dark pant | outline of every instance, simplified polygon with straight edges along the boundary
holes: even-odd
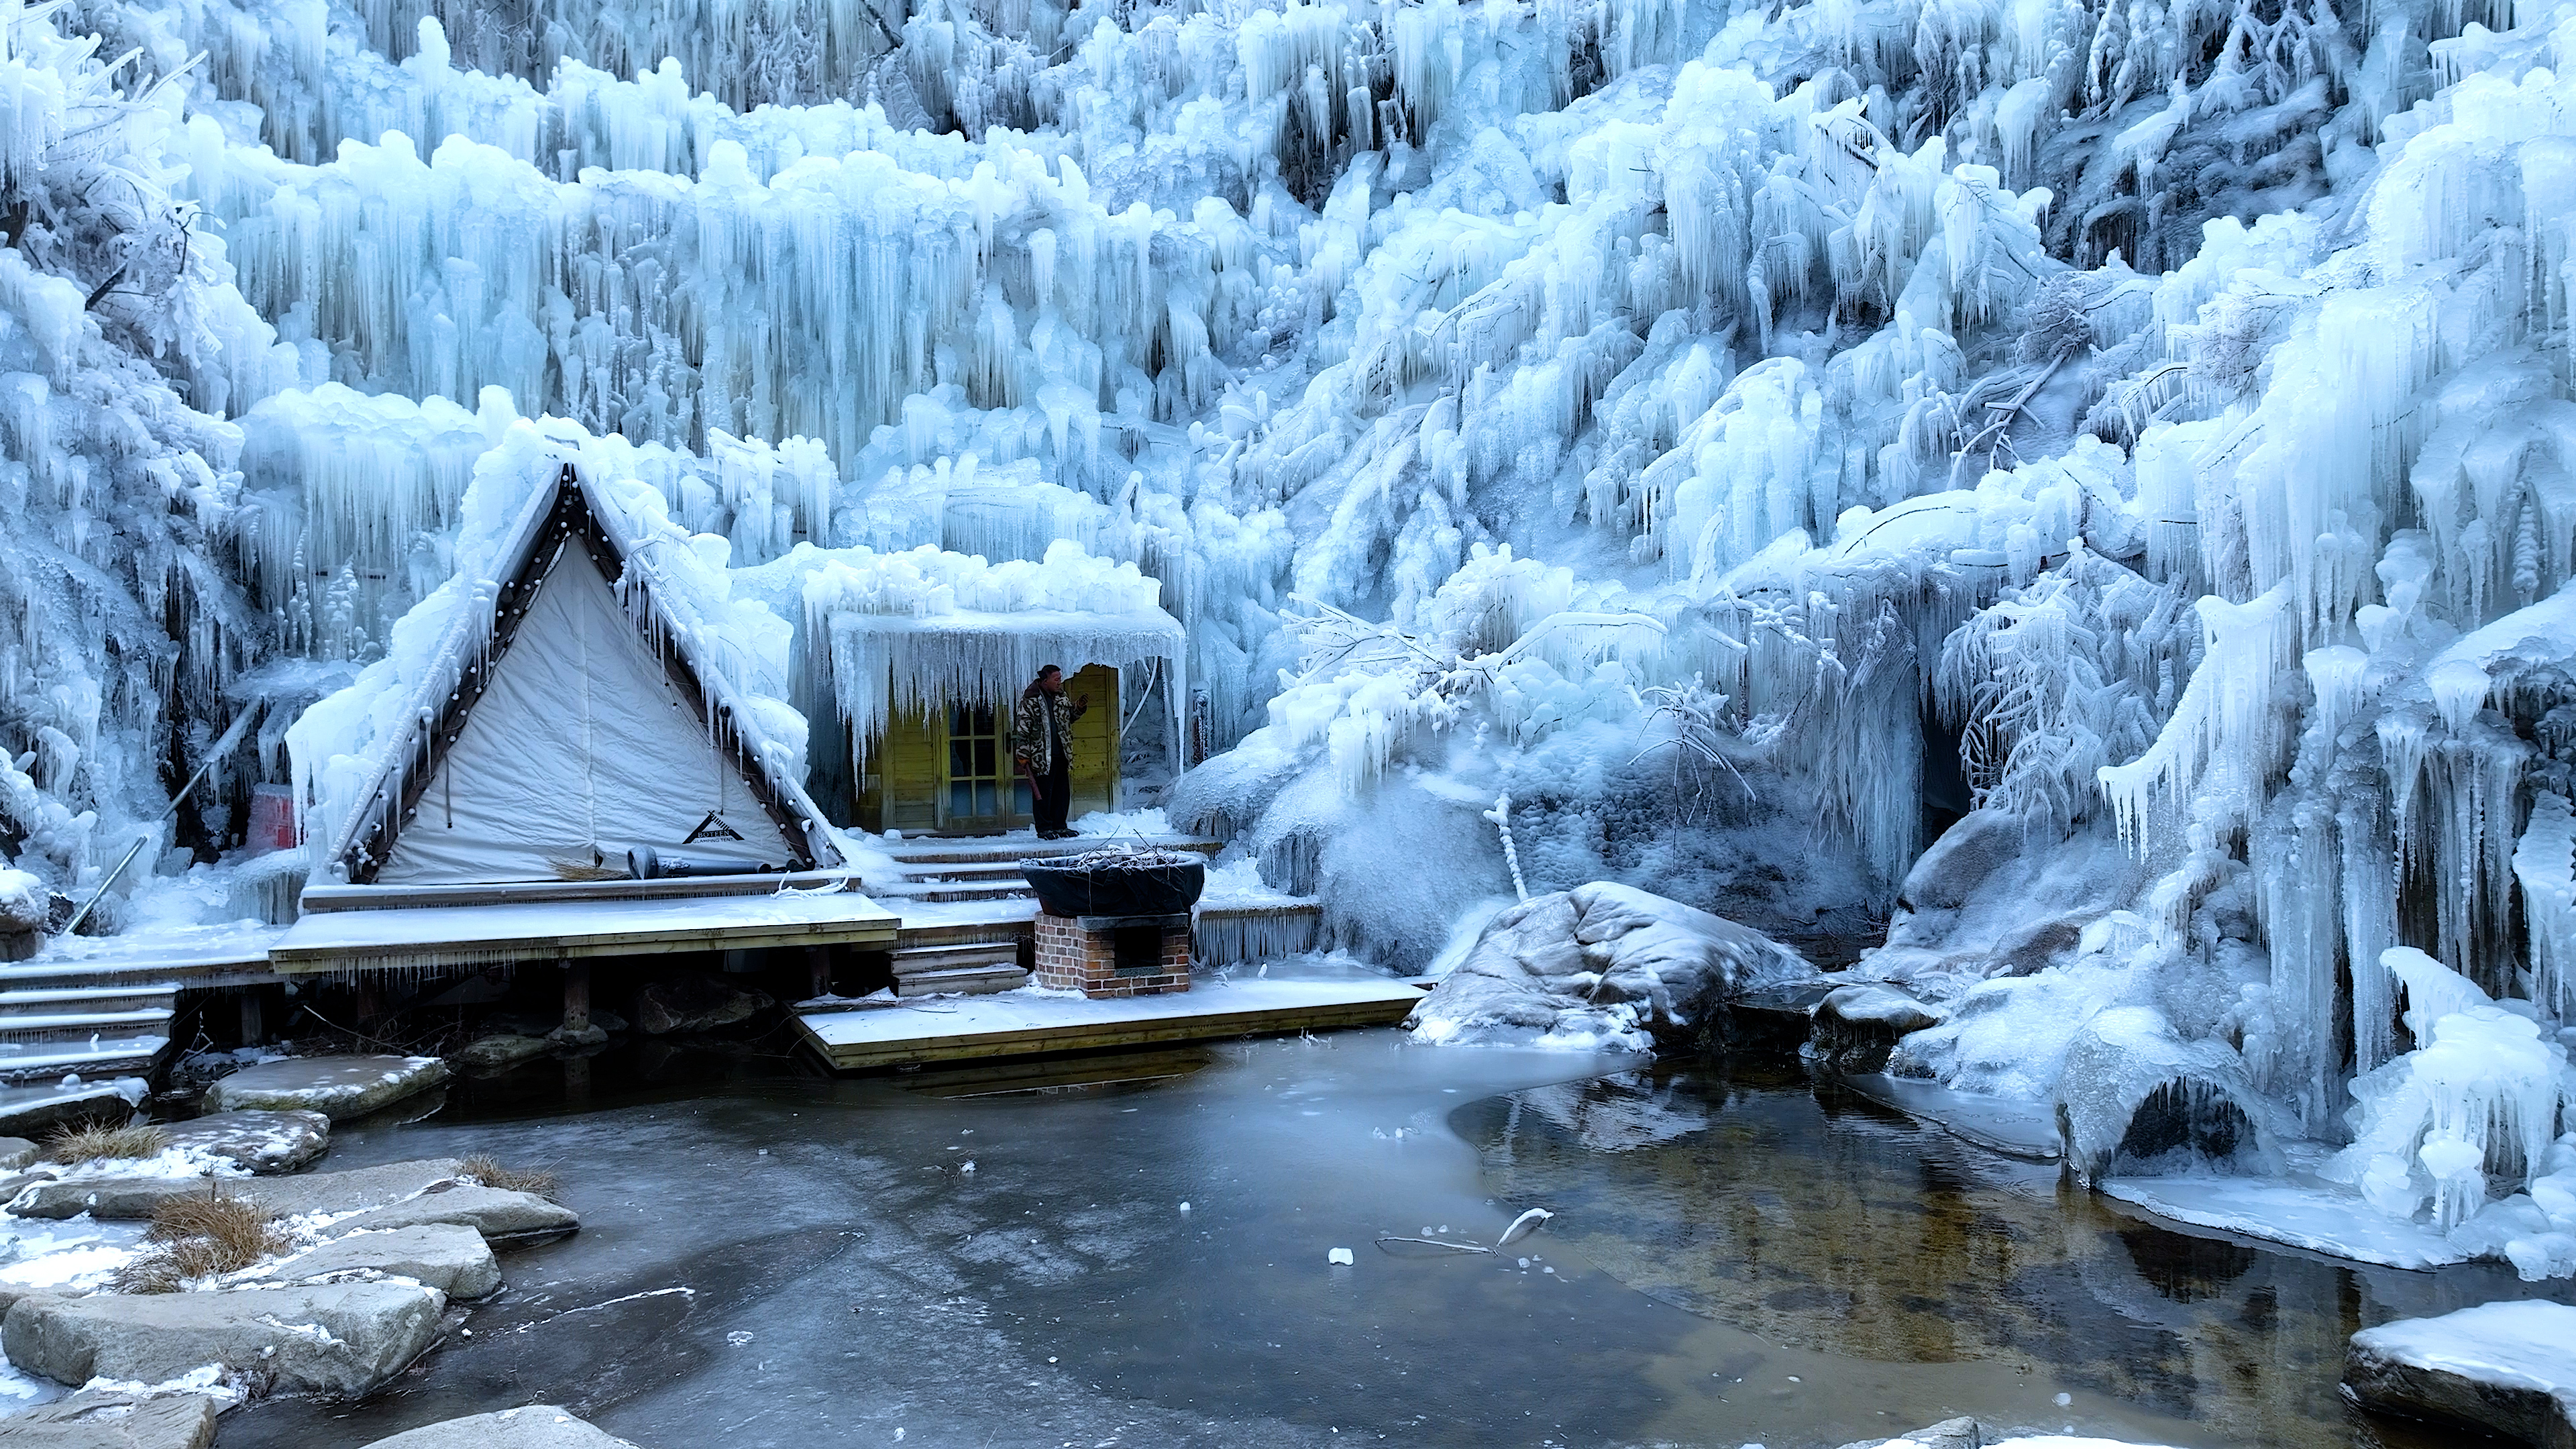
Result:
[[[1067,827],[1067,816],[1069,804],[1069,771],[1067,762],[1060,754],[1049,771],[1037,777],[1032,805],[1036,828],[1040,834],[1064,831]]]

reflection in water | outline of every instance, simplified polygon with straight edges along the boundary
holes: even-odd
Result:
[[[1453,1123],[1480,1151],[1490,1185],[1504,1203],[1543,1202],[1560,1211],[1550,1233],[1649,1296],[1783,1345],[1891,1363],[1988,1362],[2057,1380],[2201,1425],[2239,1442],[2282,1446],[2447,1443],[2350,1410],[2335,1389],[2347,1335],[2364,1325],[2510,1295],[2567,1294],[2482,1266],[2430,1275],[2371,1269],[2170,1230],[2060,1182],[2054,1169],[1992,1156],[1830,1084],[1726,1074],[1723,1067],[1662,1064],[1645,1072],[1515,1094],[1461,1109]]]

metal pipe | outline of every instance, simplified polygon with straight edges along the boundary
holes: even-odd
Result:
[[[234,747],[241,734],[264,709],[264,701],[247,706],[235,719],[206,755],[198,768],[151,823],[155,827],[171,815],[218,761]],[[60,934],[73,934],[156,831],[140,836],[102,880],[94,895],[76,911]]]

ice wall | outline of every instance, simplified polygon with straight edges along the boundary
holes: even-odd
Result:
[[[1815,950],[1893,911],[1929,828],[1981,806],[2073,860],[2124,849],[2147,884],[2037,946],[1968,907],[1985,939],[1932,973],[1983,1003],[1919,1062],[2048,1094],[2055,1078],[1984,1059],[1987,1026],[2045,1019],[2060,1046],[2105,1004],[2154,1009],[2195,1060],[2223,1051],[2296,1130],[2340,1140],[2354,1083],[2428,1048],[2378,961],[2394,946],[2427,951],[2550,1040],[2568,1025],[2576,484],[2567,285],[2576,163],[2559,4],[2319,6],[1561,0],[1055,6],[1051,0],[698,0],[667,6],[96,0],[10,23],[15,111],[0,178],[41,204],[0,258],[14,357],[0,419],[27,476],[22,628],[1,790],[72,873],[227,711],[231,683],[290,704],[374,670],[376,683],[311,716],[302,758],[362,757],[406,667],[406,624],[474,574],[474,491],[541,438],[630,490],[720,603],[763,603],[738,662],[745,693],[846,710],[828,620],[885,620],[908,577],[1044,582],[1018,599],[1138,643],[1130,592],[1178,621],[1186,776],[1172,818],[1234,838],[1276,886],[1324,896],[1326,942],[1418,964],[1507,887],[1483,813],[1506,790],[1531,888],[1648,878]],[[64,190],[99,146],[141,181]],[[1019,667],[944,646],[918,678]]]

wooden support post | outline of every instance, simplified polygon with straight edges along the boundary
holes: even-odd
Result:
[[[564,1018],[561,1030],[565,1037],[573,1039],[589,1031],[591,1024],[591,988],[589,963],[586,959],[568,958],[564,960]]]
[[[260,988],[252,987],[240,992],[238,999],[240,1042],[242,1046],[256,1046],[265,1042],[263,993]]]
[[[830,948],[823,946],[809,946],[805,951],[809,975],[809,997],[823,997],[831,994],[831,969]]]

